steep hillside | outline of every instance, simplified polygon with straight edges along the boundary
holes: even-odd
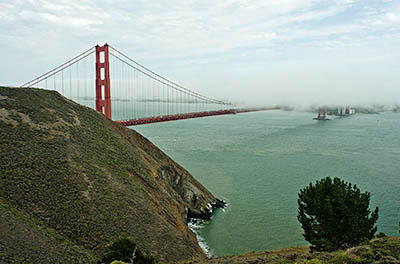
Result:
[[[210,193],[187,172],[146,139],[134,131],[123,127],[107,119],[101,114],[64,98],[56,92],[37,89],[0,87],[0,262],[22,261],[36,263],[89,263],[95,261],[105,248],[123,235],[137,239],[140,246],[162,260],[175,261],[204,256],[193,234],[185,224],[187,215],[209,214],[210,206],[217,203],[216,198]]]

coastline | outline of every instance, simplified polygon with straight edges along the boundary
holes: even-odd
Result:
[[[200,234],[198,230],[204,228],[205,221],[211,221],[213,217],[213,209],[221,209],[223,210],[229,206],[226,201],[217,198],[216,200],[211,203],[207,204],[208,211],[200,213],[194,213],[189,210],[187,217],[187,225],[190,230],[195,234],[197,242],[201,248],[208,258],[212,258],[216,257],[205,239]]]
[[[206,240],[200,234],[198,230],[204,228],[204,221],[202,220],[197,220],[193,221],[193,218],[192,220],[188,222],[188,226],[191,231],[195,234],[197,241],[200,247],[208,258],[211,258],[216,257],[213,252],[211,248],[209,246]]]

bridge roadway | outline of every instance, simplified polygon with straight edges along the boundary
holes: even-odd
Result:
[[[277,106],[275,107],[266,107],[250,108],[234,109],[218,110],[212,111],[196,112],[179,114],[169,115],[164,115],[152,117],[142,118],[127,120],[120,120],[114,121],[121,124],[124,126],[131,126],[163,122],[179,120],[196,118],[212,116],[243,113],[261,111],[276,110],[281,108]]]

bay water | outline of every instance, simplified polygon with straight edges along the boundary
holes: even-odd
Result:
[[[400,114],[391,112],[376,114],[358,114],[347,117],[339,117],[329,121],[313,121],[314,113],[276,110],[270,111],[193,119],[132,127],[150,140],[186,169],[218,198],[223,199],[228,203],[228,208],[216,210],[212,219],[194,228],[211,255],[218,256],[253,251],[269,250],[294,246],[308,245],[302,235],[302,229],[297,220],[297,195],[300,189],[317,180],[327,176],[338,177],[357,185],[363,191],[371,191],[371,207],[379,206],[378,232],[383,232],[389,235],[398,235],[400,216]]]

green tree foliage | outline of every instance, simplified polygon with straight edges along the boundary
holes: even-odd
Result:
[[[154,257],[148,254],[144,254],[138,249],[137,245],[133,241],[128,238],[123,238],[114,242],[108,249],[108,252],[104,256],[99,262],[99,264],[109,264],[115,261],[120,261],[119,263],[140,264],[156,264]]]
[[[315,185],[311,184],[307,187],[301,189],[298,195],[298,219],[302,226],[305,239],[312,244],[311,249],[321,251],[331,251],[350,246],[356,245],[367,239],[372,239],[377,229],[375,225],[378,218],[378,207],[371,213],[369,208],[370,196],[370,192],[361,193],[358,187],[335,177],[333,180],[329,177],[317,181]]]

